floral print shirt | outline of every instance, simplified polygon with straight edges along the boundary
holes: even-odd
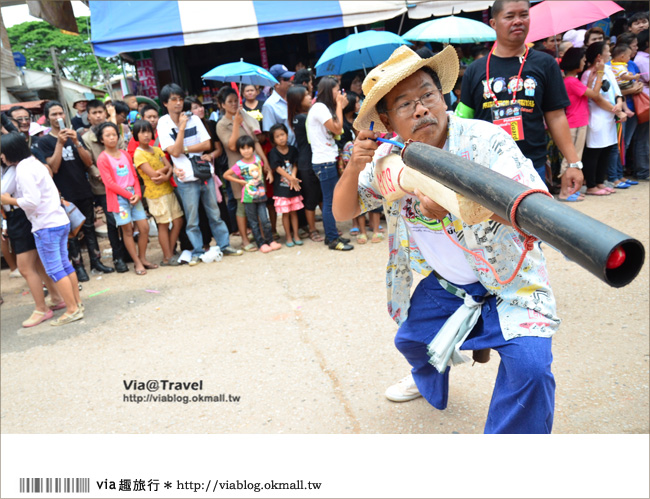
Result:
[[[506,340],[522,336],[551,337],[558,328],[561,320],[556,315],[555,299],[552,292],[540,243],[536,242],[527,255],[514,280],[506,285],[500,285],[486,265],[468,253],[464,254],[470,266],[483,286],[491,293],[497,296],[497,306],[502,332]],[[386,271],[389,315],[400,325],[406,320],[410,303],[410,293],[413,281],[412,270],[426,276],[434,270],[422,256],[399,212],[399,200],[389,203],[383,199],[375,173],[375,161],[391,152],[393,145],[382,144],[375,155],[373,162],[369,163],[359,177],[358,196],[362,213],[383,206],[386,217],[390,253]],[[496,171],[532,189],[546,189],[531,163],[521,152],[511,137],[497,126],[484,121],[460,118],[448,113],[448,151]],[[524,248],[523,240],[513,228],[491,220],[472,225],[466,224],[449,213],[449,218],[459,241],[463,247],[481,255],[492,264],[502,280],[513,274]]]

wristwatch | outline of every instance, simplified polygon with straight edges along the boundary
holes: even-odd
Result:
[[[184,146],[184,154],[187,155],[188,155],[189,151],[187,146]]]
[[[576,168],[581,170],[583,169],[583,165],[581,161],[577,161],[579,162],[571,163],[567,166],[570,168]]]

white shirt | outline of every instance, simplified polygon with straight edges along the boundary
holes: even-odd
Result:
[[[202,122],[196,115],[190,116],[185,128],[183,144],[185,148],[212,139]],[[169,114],[160,118],[157,128],[159,139],[160,147],[164,152],[175,143],[178,132],[178,128]],[[199,180],[194,175],[191,163],[187,155],[182,153],[177,157],[171,156],[174,167],[183,171],[185,175],[183,180],[175,179],[179,182],[190,182]],[[196,156],[200,156],[204,153],[189,153],[189,155]]]
[[[58,190],[47,168],[32,155],[16,165],[16,180],[18,191],[22,193],[17,199],[18,206],[23,209],[32,226],[32,232],[47,228],[51,228],[63,226],[69,223],[69,219],[62,206]]]
[[[17,192],[16,177],[16,167],[9,167],[2,165],[1,187],[1,193],[4,194],[6,193],[10,195],[15,198],[21,197],[22,193]],[[11,211],[13,207],[12,205],[2,205],[5,212]]]
[[[333,134],[323,124],[333,118],[332,114],[325,104],[318,102],[311,107],[306,120],[306,130],[308,141],[311,145],[312,153],[312,164],[318,164],[335,162],[338,155],[338,149]]]
[[[590,148],[603,148],[618,143],[615,117],[614,113],[605,110],[601,108],[591,99],[589,99],[589,122],[587,130],[586,146]],[[606,65],[604,67],[603,83],[606,80],[610,82],[610,89],[606,92],[601,89],[601,95],[613,105],[616,103],[616,95],[622,95],[611,68]],[[589,76],[592,71],[588,70],[583,73],[581,80],[583,84],[587,85]]]

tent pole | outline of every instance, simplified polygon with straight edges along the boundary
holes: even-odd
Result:
[[[404,20],[406,13],[407,12],[404,12],[401,17],[400,23],[397,34],[401,36],[401,32],[403,25]]]

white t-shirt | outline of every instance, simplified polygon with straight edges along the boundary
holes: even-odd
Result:
[[[306,120],[306,130],[308,141],[311,145],[312,153],[312,164],[318,164],[335,162],[338,155],[338,148],[334,136],[323,124],[333,118],[332,114],[325,104],[318,102],[311,107]]]
[[[478,282],[478,278],[469,265],[464,255],[464,251],[455,245],[442,231],[442,224],[438,222],[433,222],[423,217],[419,209],[419,200],[413,196],[406,196],[400,200],[400,214],[408,226],[409,232],[415,241],[422,255],[438,274],[453,284],[462,285]],[[456,234],[449,220],[445,219],[448,233],[454,241],[458,242]]]
[[[202,122],[197,116],[192,115],[186,124],[183,143],[184,147],[195,145],[211,139],[209,134]],[[174,145],[178,132],[178,128],[174,123],[169,114],[160,118],[157,128],[159,138],[160,148],[164,151]],[[190,160],[184,153],[177,157],[171,156],[174,166],[185,173],[184,180],[176,179],[180,182],[190,182],[198,180],[194,175],[192,166]],[[188,153],[193,156],[201,156],[202,153]],[[214,173],[212,165],[211,167],[212,173]]]
[[[587,130],[586,142],[586,146],[590,148],[603,148],[617,143],[617,132],[615,118],[614,114],[601,108],[591,99],[589,99],[589,122]],[[606,65],[604,67],[603,83],[606,79],[610,83],[610,87],[607,92],[601,90],[601,95],[613,105],[616,103],[616,95],[622,95],[611,68]],[[586,86],[591,72],[592,71],[588,70],[583,73],[581,80]]]

